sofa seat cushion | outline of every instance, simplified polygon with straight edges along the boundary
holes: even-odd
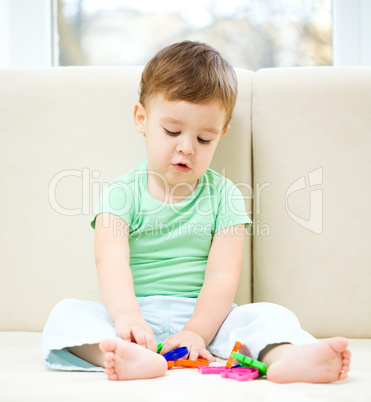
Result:
[[[371,375],[371,340],[357,339],[350,340],[350,348],[353,354],[351,373],[349,379],[328,385],[299,383],[282,385],[269,382],[263,379],[241,382],[229,379],[223,379],[218,375],[202,375],[193,369],[178,369],[169,371],[165,377],[156,379],[119,382],[108,381],[102,372],[70,372],[50,370],[42,360],[41,351],[41,333],[27,332],[0,332],[0,352],[1,360],[0,371],[0,401],[103,401],[107,400],[146,401],[157,401],[162,402],[166,400],[187,401],[230,401],[247,399],[251,401],[319,401],[333,402],[358,400],[362,401],[371,400],[371,387],[369,379]],[[225,361],[219,360],[215,365],[224,365]]]

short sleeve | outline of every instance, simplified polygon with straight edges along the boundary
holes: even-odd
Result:
[[[99,200],[96,210],[95,215],[91,223],[92,228],[95,229],[95,223],[97,215],[101,213],[109,213],[117,216],[121,218],[130,226],[132,221],[133,197],[133,192],[131,187],[124,182],[117,181],[110,184],[102,193]]]
[[[215,233],[227,227],[234,226],[240,224],[245,224],[245,228],[248,228],[252,223],[246,211],[245,202],[244,198],[241,192],[230,180],[226,180],[220,192],[220,196],[219,200],[218,211],[216,218],[215,227]]]

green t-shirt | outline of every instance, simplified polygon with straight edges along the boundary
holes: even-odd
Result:
[[[232,226],[244,223],[246,228],[251,225],[251,221],[247,215],[243,198],[238,188],[229,180],[209,168],[199,180],[196,188],[192,194],[180,202],[173,204],[164,203],[155,199],[149,194],[147,186],[147,160],[144,160],[127,173],[113,181],[101,195],[95,216],[91,223],[94,229],[96,215],[105,212],[121,217],[127,224],[129,228],[130,266],[133,277],[136,297],[162,295],[196,298],[202,286],[212,238],[214,233]]]

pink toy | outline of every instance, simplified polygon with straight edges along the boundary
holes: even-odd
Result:
[[[238,367],[229,369],[224,366],[198,366],[198,371],[202,374],[221,374],[221,378],[229,378],[234,379],[238,381],[246,381],[251,380],[259,376],[259,372],[256,368],[246,367]]]
[[[257,369],[256,368],[244,367],[240,367],[242,368],[238,368],[227,370],[221,372],[221,377],[224,378],[229,378],[234,379],[238,381],[246,381],[251,380],[258,377],[259,373]]]
[[[202,374],[219,374],[227,370],[229,370],[224,366],[198,366],[198,371]]]

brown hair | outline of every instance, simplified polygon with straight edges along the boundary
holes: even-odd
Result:
[[[231,119],[237,96],[237,79],[235,71],[229,62],[224,59],[218,51],[206,44],[192,41],[184,41],[167,47],[158,52],[147,64],[143,71],[140,86],[140,103],[145,106],[146,101],[152,96],[162,92],[168,100],[183,100],[194,103],[207,103],[213,100],[220,100],[226,111],[226,126]]]

